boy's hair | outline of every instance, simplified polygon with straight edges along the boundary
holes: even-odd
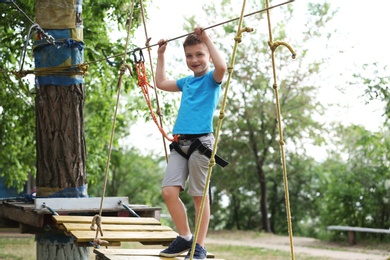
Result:
[[[199,36],[195,34],[191,34],[187,36],[183,44],[184,49],[186,46],[190,46],[198,44],[203,43],[203,42]]]

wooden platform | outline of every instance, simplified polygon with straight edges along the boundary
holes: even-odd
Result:
[[[122,260],[126,259],[135,260],[156,260],[160,259],[167,260],[176,260],[180,259],[181,260],[185,257],[187,253],[184,253],[178,257],[172,258],[160,257],[159,255],[160,249],[95,249],[94,252],[96,255],[96,260]],[[215,258],[214,254],[209,253],[206,258],[216,260],[222,260]]]
[[[122,242],[139,242],[143,244],[168,245],[179,235],[169,227],[161,225],[161,224],[157,219],[153,218],[118,217],[106,217],[102,216],[102,221],[103,237],[99,234],[98,238],[105,240],[116,245]],[[87,243],[92,242],[96,236],[96,231],[90,229],[93,217],[89,216],[53,216],[54,221],[59,229],[65,230],[66,233],[75,237],[77,243]]]
[[[80,214],[92,216],[98,213],[99,209],[95,207],[87,208],[73,208],[73,209],[66,204],[61,203],[61,204],[53,202],[54,199],[37,199],[36,203],[19,201],[19,200],[0,201],[0,220],[3,219],[9,221],[12,226],[19,226],[21,233],[30,233],[34,234],[42,232],[43,227],[48,225],[51,226],[53,221],[52,214],[48,209],[42,207],[43,203],[55,211],[60,215],[71,215]],[[160,214],[161,208],[157,207],[150,207],[145,205],[131,204],[127,206],[137,213],[140,217],[160,219]],[[116,207],[110,206],[103,209],[103,216],[124,217],[129,217],[133,216],[127,209],[115,206]],[[79,199],[85,204],[86,199]],[[72,199],[68,199],[74,204],[71,205],[76,205]],[[110,198],[106,198],[106,202],[110,202]],[[90,198],[91,202],[97,198]]]

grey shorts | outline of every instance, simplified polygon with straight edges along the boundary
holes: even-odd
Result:
[[[188,160],[173,149],[170,154],[164,177],[162,183],[162,187],[173,186],[180,186],[181,190],[185,190],[187,178],[188,180],[188,193],[192,196],[203,196],[205,186],[208,172],[210,159],[196,150],[192,154]],[[214,135],[212,133],[200,137],[199,140],[206,146],[212,149],[215,140]],[[191,140],[179,140],[179,144],[182,150],[186,153],[191,145]]]

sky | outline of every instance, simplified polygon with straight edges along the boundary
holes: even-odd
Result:
[[[329,56],[329,63],[318,80],[320,87],[319,98],[323,104],[335,103],[339,106],[330,106],[324,120],[338,121],[348,124],[356,124],[363,125],[368,129],[372,131],[378,130],[385,119],[382,115],[383,111],[383,104],[375,101],[365,104],[364,99],[359,97],[364,93],[360,90],[352,87],[346,88],[345,93],[341,93],[335,86],[339,82],[345,82],[345,75],[350,74],[358,67],[365,63],[379,62],[390,66],[390,49],[385,41],[386,34],[385,25],[390,24],[390,17],[388,13],[390,9],[390,0],[373,0],[369,1],[357,0],[340,0],[331,2],[332,6],[340,8],[338,13],[328,27],[337,29],[337,36],[326,42],[312,43],[312,49],[318,48],[318,51],[313,51],[314,54]],[[152,44],[156,43],[160,38],[169,39],[188,33],[182,29],[184,17],[190,15],[196,15],[201,22],[203,13],[202,6],[209,1],[203,0],[192,1],[174,0],[154,0],[154,7],[148,8],[149,18],[146,28]],[[141,132],[149,138],[149,143],[135,134],[131,134],[126,142],[130,143],[143,151],[148,151],[150,146],[156,147],[160,144],[163,152],[161,137],[157,128],[153,122],[147,124],[141,123],[132,126],[132,133]],[[292,27],[289,37],[294,38],[294,33],[299,33],[299,27],[304,26],[304,22],[307,16],[305,12],[307,0],[296,0],[290,4],[296,12],[295,23]],[[145,35],[143,27],[136,38],[140,40],[139,44],[144,44]],[[272,9],[271,14],[273,24],[277,24],[277,9]],[[237,0],[238,5],[237,12],[237,18],[240,14],[242,2]],[[285,2],[286,1],[270,1],[270,6]],[[167,49],[167,55],[174,55]],[[249,13],[256,10],[249,10],[244,13]],[[211,24],[199,24],[206,27]],[[171,12],[174,5],[175,12]],[[216,20],[216,24],[222,20]],[[156,48],[151,51],[157,52]],[[260,6],[257,10],[263,9]]]

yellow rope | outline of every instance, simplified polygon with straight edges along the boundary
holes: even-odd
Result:
[[[73,69],[77,66],[80,70],[79,72],[75,72],[67,74],[64,76],[80,74],[85,74],[87,70],[82,69],[83,67],[88,69],[88,65],[95,63],[101,62],[111,58],[119,57],[120,56],[125,55],[130,52],[134,52],[134,50],[130,51],[125,51],[125,53],[121,53],[112,55],[104,58],[105,59],[99,59],[91,61],[76,65],[62,66],[50,68],[40,68],[32,70],[22,71],[12,71],[13,74],[18,77],[24,77],[28,74],[42,73],[38,76],[46,76],[45,72],[49,73],[46,75],[53,75],[53,71],[60,73],[62,70]],[[268,11],[275,8],[296,1],[294,0],[290,0],[285,2],[265,8],[245,15],[243,16],[246,17],[251,16],[263,12]],[[235,18],[204,28],[205,30],[219,26],[228,23],[239,20],[239,18]],[[173,41],[187,36],[191,33],[172,38],[167,40],[167,42]],[[152,47],[158,46],[158,44],[149,45],[149,41],[145,47],[139,50],[148,49]]]
[[[279,136],[280,140],[279,141],[281,151],[283,174],[286,206],[287,216],[288,228],[290,243],[290,248],[292,260],[294,260],[294,254],[293,237],[292,228],[290,207],[287,175],[286,164],[284,146],[281,113],[279,98],[278,87],[276,82],[277,80],[275,60],[275,52],[278,46],[284,46],[288,48],[292,54],[293,60],[296,56],[296,54],[290,45],[284,42],[278,41],[273,42],[270,17],[270,11],[268,8],[269,4],[269,0],[266,0],[267,14],[269,34],[269,41],[268,43],[271,50],[272,65],[273,75],[273,81],[274,79],[273,87],[275,95],[277,112],[279,132]]]
[[[110,140],[106,165],[105,171],[103,188],[101,198],[100,206],[99,211],[99,215],[95,216],[99,221],[99,226],[101,227],[97,229],[96,232],[94,243],[96,246],[100,244],[97,243],[105,240],[98,240],[99,232],[103,236],[101,225],[101,218],[104,199],[107,183],[108,177],[108,173],[110,161],[111,156],[112,146],[114,136],[116,121],[116,119],[119,103],[122,81],[123,76],[128,69],[131,74],[131,66],[125,63],[126,59],[127,50],[131,28],[132,20],[132,15],[134,7],[134,0],[133,0],[130,14],[130,18],[127,30],[127,38],[126,42],[124,55],[122,67],[121,65],[120,69],[120,73],[117,85],[118,89],[113,121],[111,131]]]
[[[151,38],[148,37],[147,29],[146,24],[144,11],[143,2],[144,1],[140,0],[140,2],[142,17],[146,41],[145,45],[147,49],[149,58],[150,69],[152,74],[153,85],[156,86],[156,82],[153,65],[151,51],[150,43]],[[160,124],[160,128],[163,129],[163,124],[162,115],[160,107],[157,89],[158,88],[154,87],[155,94],[156,100],[157,112],[156,112],[159,117]],[[165,155],[166,162],[168,162],[168,152],[166,142],[164,136],[164,134],[162,134],[162,138]]]
[[[227,82],[225,87],[223,100],[221,108],[215,136],[215,140],[209,164],[208,172],[207,177],[200,208],[200,211],[197,219],[195,232],[194,237],[194,241],[192,245],[191,254],[190,259],[192,260],[194,254],[196,243],[199,233],[200,226],[202,219],[202,217],[204,210],[205,203],[211,177],[212,169],[215,164],[215,156],[217,152],[217,148],[219,140],[220,131],[222,124],[222,122],[225,116],[225,109],[227,100],[227,96],[233,71],[238,44],[241,42],[242,37],[242,33],[247,32],[251,32],[254,30],[251,28],[241,28],[244,16],[244,11],[246,3],[246,0],[244,0],[243,3],[236,36],[234,37],[235,42],[229,67],[228,68],[228,77]]]

